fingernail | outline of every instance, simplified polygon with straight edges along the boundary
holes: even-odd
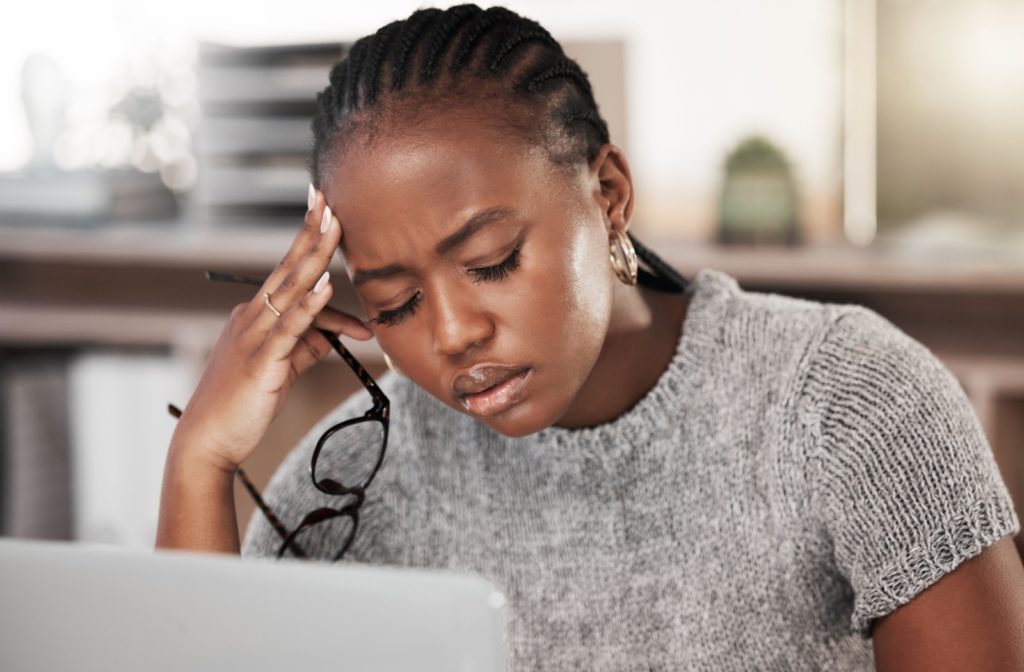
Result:
[[[316,195],[315,190],[311,182],[308,187],[307,206],[307,211],[312,210],[315,205],[316,199]]]
[[[319,279],[313,289],[313,293],[320,293],[324,288],[327,284],[329,277],[329,271],[325,271]]]
[[[326,205],[323,215],[321,226],[321,234],[326,233],[330,225],[332,216],[331,214],[330,207]]]

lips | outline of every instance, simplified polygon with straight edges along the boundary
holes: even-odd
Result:
[[[453,382],[453,389],[456,394],[461,397],[471,394],[475,394],[504,382],[513,377],[526,371],[529,367],[518,365],[478,365],[457,376]]]
[[[528,385],[533,373],[533,369],[529,367],[524,368],[506,367],[491,375],[499,379],[497,383],[478,392],[459,395],[459,400],[463,408],[478,417],[490,417],[498,415],[507,411],[522,401],[527,392]],[[480,373],[486,379],[482,382],[471,379],[472,385],[464,383],[467,387],[479,387],[487,382],[486,374]]]

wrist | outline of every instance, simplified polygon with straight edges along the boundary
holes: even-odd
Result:
[[[187,432],[180,432],[176,431],[172,437],[169,450],[169,458],[181,464],[190,470],[199,469],[224,475],[232,476],[239,465],[236,464],[228,458],[211,449],[211,442],[199,436],[192,435]]]

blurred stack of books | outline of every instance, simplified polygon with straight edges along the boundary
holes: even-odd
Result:
[[[0,483],[0,535],[36,539],[73,539],[73,501],[71,440],[68,422],[68,390],[67,371],[73,352],[67,349],[43,350],[0,349]]]
[[[203,43],[199,45],[198,83],[202,116],[195,140],[200,177],[189,201],[190,219],[212,227],[264,225],[297,225],[304,215],[309,174],[306,166],[312,147],[311,123],[315,110],[316,94],[328,85],[330,67],[344,56],[349,44],[339,42],[295,45],[240,47]]]
[[[179,361],[164,351],[111,352],[104,349],[71,347],[55,349],[0,349],[0,477],[0,536],[41,539],[60,539],[152,549],[155,542],[163,468],[176,422],[167,411],[168,401],[183,407],[188,402],[190,382]]]

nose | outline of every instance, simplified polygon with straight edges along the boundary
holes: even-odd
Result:
[[[486,341],[493,334],[494,324],[488,313],[468,297],[459,297],[457,293],[452,291],[439,291],[435,293],[434,307],[433,344],[434,352],[439,355],[456,356]]]

